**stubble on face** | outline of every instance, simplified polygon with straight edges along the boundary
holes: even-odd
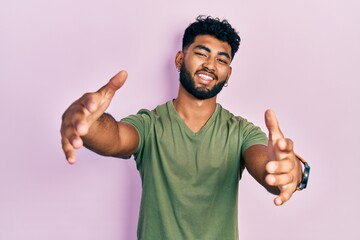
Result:
[[[204,87],[196,87],[195,84],[194,80],[190,73],[186,68],[184,62],[181,66],[180,71],[180,82],[184,89],[196,98],[200,100],[203,100],[211,98],[215,96],[221,91],[224,86],[226,81],[224,81],[218,82],[220,80],[216,79],[212,81],[217,81],[217,84],[211,89],[207,89],[204,85]],[[209,71],[206,69],[201,69],[201,71]]]

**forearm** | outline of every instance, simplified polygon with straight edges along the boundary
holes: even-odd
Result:
[[[119,148],[120,144],[119,129],[118,123],[110,114],[104,113],[101,117],[92,124],[89,131],[86,135],[81,137],[83,141],[84,146],[90,150],[104,156],[113,156],[117,154],[120,150]]]

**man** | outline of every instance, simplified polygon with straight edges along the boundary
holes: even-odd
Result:
[[[265,119],[269,134],[269,140],[260,129],[241,117],[236,117],[216,102],[217,95],[230,78],[232,68],[230,64],[239,46],[240,37],[227,21],[201,16],[185,30],[182,51],[178,52],[175,58],[175,64],[180,73],[180,84],[177,98],[157,107],[153,110],[140,110],[138,114],[127,117],[118,122],[105,112],[117,90],[122,87],[128,75],[124,70],[116,75],[104,86],[95,93],[87,93],[77,100],[65,111],[61,128],[63,150],[69,163],[73,165],[76,161],[75,150],[83,146],[101,155],[128,158],[133,154],[142,179],[142,195],[138,229],[138,239],[238,239],[237,212],[238,183],[245,166],[253,177],[271,193],[278,195],[274,200],[275,205],[281,205],[289,199],[302,181],[302,168],[299,160],[293,150],[293,142],[282,135],[275,114],[270,110],[265,111]]]

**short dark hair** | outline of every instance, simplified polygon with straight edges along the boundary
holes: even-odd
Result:
[[[184,33],[182,44],[182,48],[183,50],[194,42],[195,38],[199,35],[210,35],[220,40],[228,43],[231,47],[231,58],[233,59],[235,54],[238,50],[240,43],[240,38],[238,34],[235,29],[231,26],[227,20],[221,20],[218,18],[212,18],[211,16],[207,16],[199,15],[196,19],[196,21],[190,24],[186,29]]]

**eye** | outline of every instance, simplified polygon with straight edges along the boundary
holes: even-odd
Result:
[[[229,61],[219,58],[218,61],[219,62],[222,64],[226,64],[227,66],[228,62]]]
[[[195,54],[201,57],[207,57],[206,54],[200,53],[202,52],[195,52]]]

